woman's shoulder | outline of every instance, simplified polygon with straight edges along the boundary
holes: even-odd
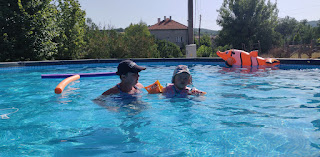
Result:
[[[119,93],[119,90],[116,84],[115,86],[109,89],[102,94],[102,95],[106,95],[115,94]]]

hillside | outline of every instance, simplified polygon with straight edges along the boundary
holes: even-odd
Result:
[[[317,27],[317,24],[320,23],[320,20],[316,21],[309,21],[307,24],[311,25],[313,27]]]
[[[213,36],[218,35],[219,31],[206,29],[202,28],[200,29],[200,33],[201,37],[203,35],[210,35],[208,36],[212,35]],[[194,28],[194,34],[197,35],[198,35],[199,31],[199,28]]]

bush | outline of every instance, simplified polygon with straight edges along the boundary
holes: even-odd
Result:
[[[212,52],[212,48],[204,45],[201,45],[198,49],[196,53],[197,53],[197,57],[209,57],[210,56]]]
[[[165,40],[157,40],[157,42],[156,42],[158,46],[157,49],[160,54],[160,57],[163,58],[175,58],[182,57],[182,53],[180,49],[180,47],[173,43]]]

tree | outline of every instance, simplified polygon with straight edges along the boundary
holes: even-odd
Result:
[[[313,27],[309,25],[307,20],[302,20],[302,21],[295,24],[294,26],[295,26],[292,31],[288,33],[290,38],[288,39],[293,42],[291,43],[295,45],[304,44],[310,44],[313,39],[316,39],[316,29],[312,28]]]
[[[302,20],[299,25],[297,31],[301,36],[302,44],[310,44],[311,42],[315,37],[314,29],[313,29],[311,25],[307,24],[308,21],[306,20]]]
[[[132,58],[147,58],[152,57],[152,54],[155,54],[157,50],[157,46],[155,43],[155,39],[151,34],[146,24],[142,22],[138,23],[140,24],[132,24],[128,27],[125,30],[124,42],[128,48],[127,49],[126,56],[123,57]]]
[[[196,51],[197,55],[197,57],[207,57],[211,56],[213,50],[211,49],[213,48],[203,45],[202,45],[197,49],[197,53]]]
[[[199,40],[196,41],[197,48],[198,47],[199,47],[203,45],[208,46],[206,47],[211,47],[212,43],[211,42],[210,36],[206,34],[207,35],[203,35],[200,39],[200,46],[199,44]]]
[[[280,33],[281,34],[283,39],[285,43],[292,41],[289,39],[292,39],[295,33],[296,28],[299,24],[299,22],[294,18],[292,18],[288,16],[284,17],[286,18],[281,19],[280,18],[276,27],[275,26],[275,31]]]
[[[267,52],[271,47],[273,42],[274,29],[277,18],[278,11],[276,5],[277,4],[273,4],[268,0],[267,5],[264,0],[224,0],[224,1],[221,7],[218,11],[219,15],[217,22],[222,28],[219,34],[218,45],[222,46],[228,44],[233,45],[233,48],[242,49],[243,45],[250,46],[260,42],[262,52]]]
[[[84,54],[83,49],[85,42],[84,43],[85,27],[86,29],[85,20],[85,12],[80,9],[80,5],[78,1],[79,0],[58,0],[58,12],[57,19],[58,19],[57,23],[59,30],[59,34],[57,38],[54,40],[57,42],[58,46],[58,51],[55,55],[55,59],[77,59],[83,57]]]
[[[225,46],[220,46],[216,47],[213,51],[214,52],[220,51],[223,52],[232,48],[230,45],[223,45]],[[214,53],[215,55],[216,57],[216,53]]]
[[[52,0],[41,0],[43,1],[35,0],[24,1],[20,0],[14,1],[6,0],[2,0],[0,3],[0,48],[2,52],[0,55],[0,61],[40,60],[46,59],[50,59],[54,52],[56,52],[56,45],[52,40],[57,34],[55,24],[55,18],[54,14],[56,10],[54,5],[50,3]]]
[[[317,43],[320,44],[320,21],[317,25],[317,27],[315,29],[316,35]]]
[[[162,58],[177,58],[182,56],[182,53],[179,47],[175,44],[166,40],[157,40],[157,44],[158,46],[157,48],[159,55],[153,57],[157,58],[159,57]]]
[[[85,53],[85,58],[95,59],[100,58],[108,58],[110,57],[109,52],[110,54],[110,50],[107,43],[109,42],[109,39],[106,34],[105,31],[100,31],[97,25],[93,23],[91,19],[89,17],[87,20],[87,26],[85,38],[85,42],[88,43],[85,45],[85,49],[86,55]]]

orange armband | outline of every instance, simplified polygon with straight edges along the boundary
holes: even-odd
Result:
[[[148,86],[144,87],[148,92],[150,94],[162,93],[163,86],[160,84],[159,80],[158,80],[152,84]]]

